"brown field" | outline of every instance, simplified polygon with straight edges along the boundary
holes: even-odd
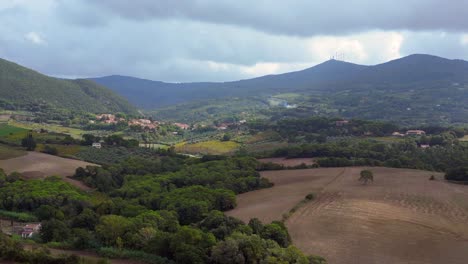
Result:
[[[259,159],[257,160],[264,163],[268,163],[269,162],[279,164],[288,167],[288,166],[292,167],[297,166],[303,164],[308,165],[312,165],[315,163],[313,159],[311,158],[296,158],[288,159],[284,157],[280,157],[278,158],[267,158]]]
[[[352,263],[366,264],[373,263],[409,263],[413,264],[432,263],[468,263],[468,186],[459,185],[443,182],[441,174],[417,170],[382,168],[370,168],[374,173],[374,182],[364,186],[358,182],[359,172],[364,168],[322,168],[318,169],[262,172],[262,175],[276,183],[273,188],[238,195],[238,207],[227,213],[246,221],[255,216],[263,221],[280,220],[282,216],[303,199],[306,194],[314,192],[317,197],[296,211],[286,222],[294,244],[307,253],[324,256],[331,264]],[[427,180],[433,174],[438,179],[434,181]]]
[[[0,168],[3,168],[6,173],[19,172],[26,178],[42,178],[54,175],[63,177],[64,180],[84,190],[88,190],[89,188],[80,182],[67,177],[68,176],[72,176],[75,172],[76,168],[95,164],[85,162],[77,160],[63,158],[38,152],[29,152],[23,156],[0,161]]]

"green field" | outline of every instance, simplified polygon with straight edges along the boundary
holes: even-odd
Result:
[[[297,93],[280,93],[282,94],[277,94],[272,97],[286,100],[291,100],[303,97],[304,95]]]
[[[1,124],[0,125],[0,137],[4,137],[19,133],[27,132],[27,130],[26,129],[15,126],[10,125],[5,123]]]
[[[177,152],[188,153],[214,154],[218,155],[223,154],[227,154],[232,153],[239,148],[240,145],[238,143],[231,141],[227,141],[212,140],[208,141],[199,142],[194,144],[180,143],[175,146]]]
[[[67,134],[71,136],[76,139],[81,139],[82,135],[87,133],[86,132],[86,131],[80,129],[61,126],[60,125],[37,123],[26,123],[14,121],[9,121],[8,125],[28,130],[36,130],[43,129],[52,132]]]

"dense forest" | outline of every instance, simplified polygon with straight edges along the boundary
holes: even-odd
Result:
[[[258,164],[255,159],[248,157],[234,157],[208,156],[202,159],[195,159],[169,154],[154,158],[135,157],[109,166],[78,168],[74,177],[81,180],[100,191],[102,195],[97,196],[83,192],[55,177],[50,177],[43,180],[24,180],[20,174],[6,175],[0,172],[0,209],[29,214],[42,222],[41,234],[33,239],[43,243],[52,242],[80,249],[94,249],[102,255],[110,257],[131,257],[155,263],[323,263],[323,259],[316,257],[307,257],[292,245],[287,230],[282,222],[275,222],[264,224],[254,218],[247,224],[234,218],[226,216],[221,212],[236,207],[235,194],[272,186],[267,180],[260,178],[256,168]]]

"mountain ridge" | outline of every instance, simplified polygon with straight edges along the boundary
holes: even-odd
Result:
[[[379,64],[367,66],[336,60],[329,60],[309,68],[292,72],[261,76],[249,79],[226,82],[207,82],[169,83],[119,75],[106,76],[90,79],[110,88],[128,99],[133,103],[147,109],[162,107],[174,104],[207,99],[220,98],[232,96],[267,95],[284,92],[338,91],[345,89],[361,89],[362,87],[383,85],[409,87],[417,83],[432,81],[439,82],[462,81],[468,81],[468,62],[463,60],[452,60],[432,55],[422,54],[414,54]]]

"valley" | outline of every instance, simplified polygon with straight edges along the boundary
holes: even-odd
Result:
[[[331,60],[305,70],[224,83],[165,83],[122,76],[69,80],[46,76],[8,61],[0,61],[0,77],[9,74],[0,84],[0,112],[0,213],[5,222],[16,221],[18,227],[41,223],[42,228],[33,235],[24,238],[18,231],[0,234],[0,243],[8,244],[9,253],[28,262],[40,255],[38,248],[49,248],[47,258],[73,263],[81,261],[121,263],[225,263],[227,256],[234,254],[260,262],[273,259],[281,263],[323,264],[328,263],[397,263],[465,263],[468,257],[462,249],[468,245],[468,231],[464,224],[468,219],[468,164],[466,74],[468,62],[427,55],[412,55],[381,64],[366,66]],[[367,169],[374,181],[364,184],[357,179]],[[83,260],[74,260],[59,253],[81,256]],[[253,249],[243,247],[248,240]],[[250,256],[255,247],[259,254]]]
[[[468,1],[415,0],[371,1],[238,1],[194,0],[176,1],[0,0],[0,263],[51,264],[401,264],[468,264],[468,19]]]

